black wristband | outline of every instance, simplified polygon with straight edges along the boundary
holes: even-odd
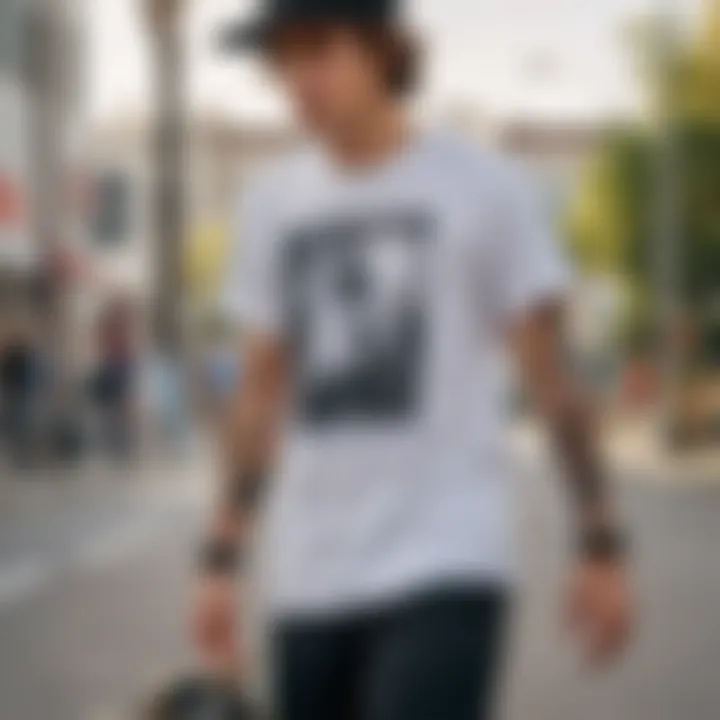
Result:
[[[579,553],[583,559],[597,561],[611,561],[624,558],[627,551],[627,539],[624,534],[617,530],[609,528],[595,528],[582,531],[579,540]]]
[[[242,558],[240,548],[234,543],[224,540],[209,540],[201,548],[199,556],[199,566],[202,571],[211,574],[233,574],[240,568]]]

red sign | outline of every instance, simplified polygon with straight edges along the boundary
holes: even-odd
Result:
[[[17,225],[23,219],[24,209],[23,201],[19,190],[14,182],[9,178],[0,173],[0,224],[9,225]]]

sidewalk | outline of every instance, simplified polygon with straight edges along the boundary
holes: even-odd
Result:
[[[720,486],[720,444],[673,453],[661,446],[652,421],[646,418],[628,418],[615,420],[604,429],[605,447],[614,474],[628,481],[643,482],[675,488],[707,486]],[[546,457],[549,451],[541,430],[537,424],[523,419],[513,429],[512,445],[526,457]]]
[[[720,487],[720,444],[709,445],[673,452],[662,446],[656,429],[650,421],[639,419],[616,423],[608,435],[608,443],[609,453],[615,467],[638,476],[642,480],[648,480],[675,487],[713,485]]]
[[[24,472],[11,471],[5,468],[0,476],[0,524],[7,519],[38,514],[100,500],[112,501],[130,497],[169,495],[201,497],[210,484],[204,481],[212,471],[213,464],[210,449],[199,441],[193,448],[172,457],[166,456],[147,457],[128,464],[119,464],[99,458],[91,458],[71,467],[56,469],[45,468]]]
[[[4,476],[0,482],[0,612],[17,607],[30,598],[43,597],[54,588],[98,571],[105,573],[131,562],[139,561],[154,547],[160,546],[167,538],[191,531],[211,489],[210,475],[213,471],[199,451],[170,459],[166,457],[127,466],[96,460],[62,473],[47,471],[24,475]]]

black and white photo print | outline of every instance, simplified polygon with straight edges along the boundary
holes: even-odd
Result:
[[[347,420],[368,419],[400,420],[409,418],[417,408],[427,329],[425,300],[428,270],[428,250],[432,224],[425,214],[413,210],[334,220],[295,232],[288,244],[283,278],[290,335],[293,349],[297,409],[301,419],[314,425]]]

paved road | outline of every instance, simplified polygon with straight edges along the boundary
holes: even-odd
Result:
[[[87,473],[83,480],[31,480],[21,486],[6,481],[0,488],[0,719],[5,720],[90,720],[135,719],[129,709],[144,688],[174,667],[183,667],[188,654],[184,644],[183,614],[191,552],[199,528],[202,500],[197,484],[191,484],[193,468],[182,465],[122,473]]]
[[[7,501],[0,511],[0,719],[8,720],[135,720],[133,709],[145,689],[173,669],[185,667],[191,660],[182,634],[191,549],[199,526],[201,495],[170,471],[162,482],[137,486],[137,479],[101,480],[80,490],[37,487],[11,512]],[[720,487],[671,490],[642,483],[625,483],[621,498],[636,535],[635,553],[641,608],[641,631],[629,658],[613,671],[592,675],[577,668],[558,621],[563,538],[557,493],[544,478],[548,473],[537,462],[524,476],[522,539],[526,570],[524,588],[519,597],[502,714],[503,720],[716,720],[720,703],[720,576],[716,554],[720,543]]]

